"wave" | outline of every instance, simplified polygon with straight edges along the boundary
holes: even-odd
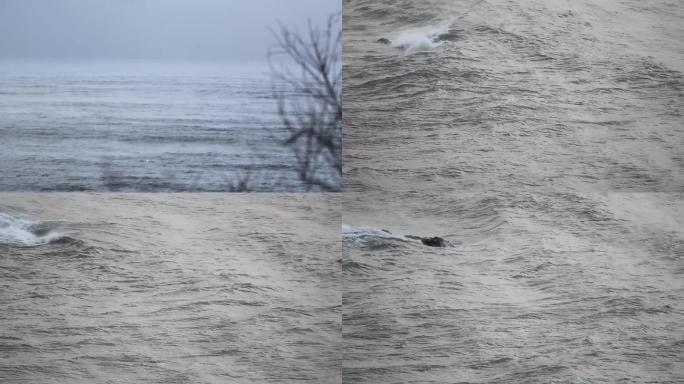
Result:
[[[373,248],[378,247],[388,246],[395,242],[409,242],[419,244],[421,244],[420,240],[400,235],[395,235],[388,231],[383,229],[378,229],[367,227],[357,227],[345,224],[342,224],[342,238],[343,242],[362,247],[369,247]]]
[[[449,21],[438,25],[406,30],[402,31],[394,40],[392,44],[395,48],[398,48],[408,53],[419,51],[431,50],[441,46],[444,42],[453,38],[450,28],[451,22]]]
[[[66,236],[56,231],[56,226],[54,222],[35,222],[15,217],[4,213],[0,213],[0,244],[7,244],[22,247],[29,247],[43,245],[50,243],[62,241]]]

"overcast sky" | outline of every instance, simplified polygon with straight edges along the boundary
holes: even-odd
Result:
[[[342,0],[0,0],[0,57],[9,58],[110,58],[133,59],[232,60],[254,60],[265,59],[265,55],[274,38],[268,28],[275,26],[278,19],[289,26],[305,29],[308,18],[321,26],[329,14],[340,11]]]

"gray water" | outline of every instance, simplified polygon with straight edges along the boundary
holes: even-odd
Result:
[[[333,195],[305,194],[20,194],[4,193],[0,195],[0,377],[3,383],[260,383],[303,382],[324,383],[340,382],[341,307],[339,217],[339,200]]]
[[[475,383],[681,383],[684,379],[684,277],[684,198],[683,194],[609,193],[557,194],[503,193],[495,194],[461,194],[429,200],[440,208],[427,209],[422,199],[394,201],[379,196],[350,198],[344,209],[344,222],[358,223],[343,230],[344,253],[343,336],[344,343],[343,374],[345,382],[392,383],[399,382],[443,383],[450,382]],[[404,235],[443,236],[455,245],[450,248],[429,248]]]
[[[684,188],[684,127],[682,116],[684,101],[684,7],[676,1],[604,1],[599,3],[586,1],[483,1],[441,0],[390,2],[392,1],[345,1],[344,8],[344,186],[346,191],[389,190],[399,192],[424,189],[435,193],[529,188],[548,190],[683,192]],[[398,46],[409,45],[408,51],[374,42],[384,36]],[[439,44],[425,44],[432,34],[446,34]]]
[[[249,177],[249,189],[261,191],[296,191],[305,189],[297,177],[294,154],[279,143],[287,136],[278,117],[268,66],[262,63],[211,62],[67,61],[14,60],[0,62],[0,191],[226,191],[236,187],[241,179]]]
[[[684,9],[679,2],[601,1],[388,1],[350,0],[344,2],[344,138],[343,271],[343,378],[350,383],[614,383],[684,383],[684,140],[681,108],[684,103]],[[442,236],[455,246],[447,248],[428,248],[406,235]],[[391,44],[375,42],[382,37]]]

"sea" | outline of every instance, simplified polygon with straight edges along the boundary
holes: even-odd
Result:
[[[491,1],[437,0],[415,1],[344,0],[343,254],[343,379],[348,383],[684,383],[684,142],[684,5],[673,1]],[[427,247],[412,236],[441,236],[451,244],[444,248]]]
[[[187,192],[246,190],[257,191],[303,191],[307,189],[298,179],[295,154],[281,143],[287,136],[278,114],[274,91],[288,93],[282,83],[275,81],[266,63],[109,60],[17,60],[0,60],[0,191],[62,191]]]
[[[290,193],[286,194],[124,193],[4,193],[0,194],[0,375],[4,383],[341,383],[341,263],[339,195],[331,194]]]
[[[348,0],[344,1],[344,130],[344,191],[388,190],[399,193],[420,190],[449,193],[471,191],[521,189],[529,186],[530,190],[684,192],[684,40],[684,6],[678,2],[663,0],[644,2],[634,0],[574,1],[468,1],[460,0],[392,1]],[[382,38],[390,40],[390,45],[376,42]]]

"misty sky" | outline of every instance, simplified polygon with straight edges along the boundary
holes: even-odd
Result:
[[[98,58],[143,59],[222,60],[263,60],[274,39],[268,28],[275,26],[278,19],[288,26],[304,29],[308,19],[322,26],[329,14],[340,11],[342,0],[0,0],[0,58]]]

